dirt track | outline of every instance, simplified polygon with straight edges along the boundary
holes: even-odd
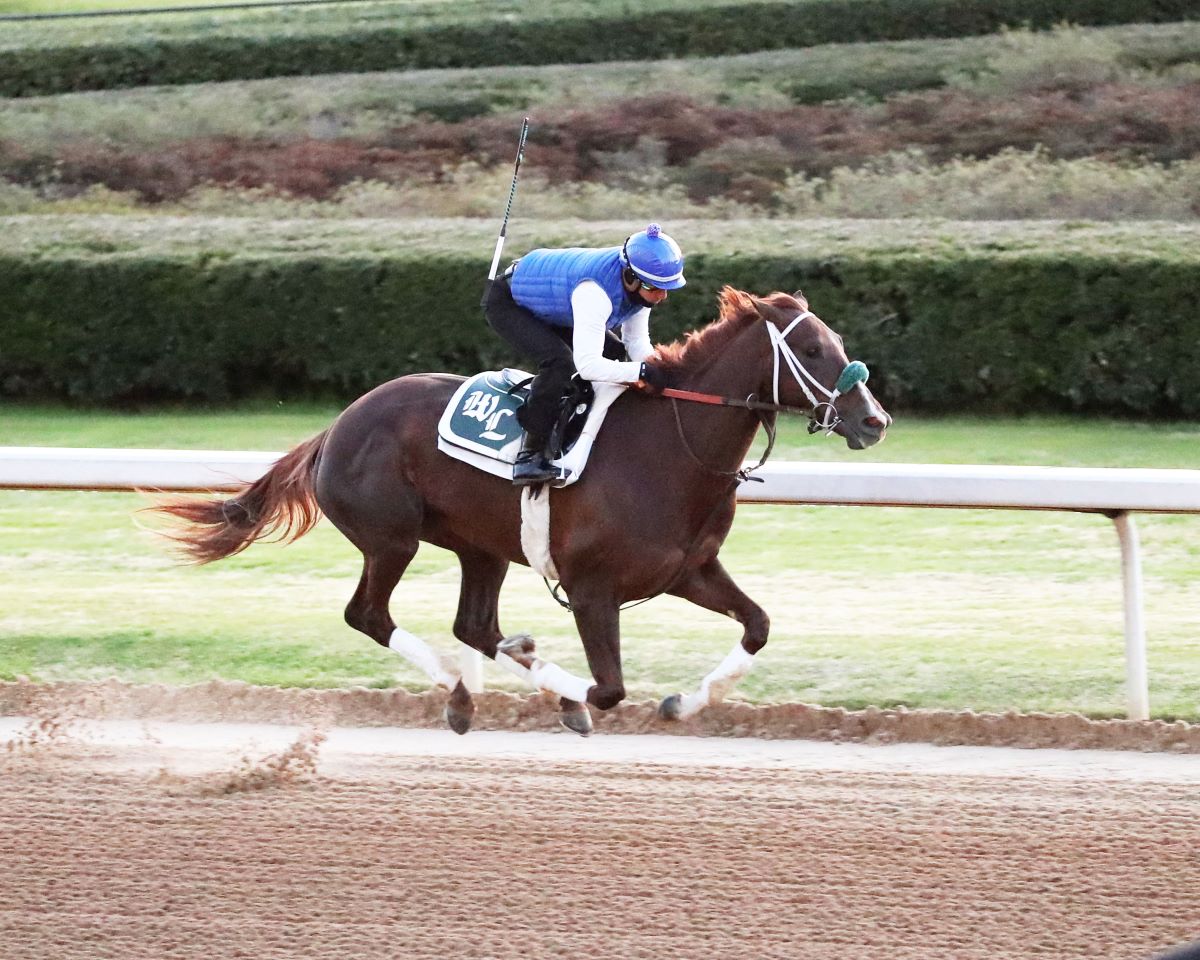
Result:
[[[1200,753],[1200,724],[1160,721],[1092,720],[1077,714],[1029,714],[868,708],[856,711],[794,703],[757,706],[732,700],[708,708],[691,720],[666,724],[657,717],[657,702],[625,702],[605,714],[594,713],[597,732],[884,743],[912,742],[961,745],[1082,748]],[[130,684],[111,680],[38,684],[27,681],[0,682],[0,716],[47,714],[54,717],[289,723],[364,727],[390,726],[444,729],[445,691],[412,694],[402,689],[301,689],[253,686],[242,682],[215,681],[184,687]],[[557,698],[549,695],[522,696],[492,691],[474,695],[478,708],[472,730],[539,731],[557,728]]]
[[[1200,761],[1187,756],[673,738],[486,733],[460,737],[429,731],[337,730],[329,738],[282,727],[252,750],[228,728],[124,723],[120,737],[48,716],[0,728],[0,814],[0,955],[6,960],[166,960],[170,958],[520,958],[605,956],[627,958],[1031,958],[1137,960],[1200,933]]]

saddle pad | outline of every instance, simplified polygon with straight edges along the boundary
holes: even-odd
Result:
[[[516,414],[528,393],[528,387],[514,390],[515,385],[529,379],[531,375],[519,370],[505,369],[480,373],[464,382],[452,397],[441,417],[438,429],[439,437],[451,444],[507,464],[513,463],[520,448],[522,433]]]
[[[531,376],[521,370],[507,369],[481,373],[463,383],[447,404],[438,425],[438,449],[450,456],[494,475],[512,480],[512,468],[521,445],[522,429],[516,420],[516,412],[527,394],[527,387],[515,391],[512,387]],[[594,383],[595,397],[579,436],[566,454],[554,462],[560,472],[559,480],[550,482],[555,487],[567,486],[580,478],[594,441],[609,407],[627,388],[624,384]]]

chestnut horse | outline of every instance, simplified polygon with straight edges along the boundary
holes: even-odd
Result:
[[[587,704],[606,711],[624,699],[619,624],[621,604],[667,593],[734,618],[745,628],[741,640],[693,694],[664,699],[659,713],[668,719],[690,715],[725,695],[768,640],[767,614],[737,587],[717,557],[733,521],[740,470],[761,424],[772,430],[778,408],[801,408],[856,450],[882,441],[891,419],[862,382],[842,383],[850,366],[840,338],[810,311],[802,295],[773,294],[762,299],[726,287],[720,293],[720,318],[679,343],[658,348],[655,361],[681,389],[741,401],[748,397],[774,397],[742,408],[665,400],[630,389],[612,404],[581,482],[549,493],[552,510],[550,554],[569,601],[592,676],[586,680],[540,658],[527,634],[506,639],[498,623],[498,598],[510,563],[528,564],[521,543],[521,488],[446,455],[436,445],[438,419],[463,378],[442,374],[408,375],[383,384],[351,404],[326,431],[288,451],[266,474],[228,499],[186,499],[154,508],[186,523],[172,535],[194,561],[204,563],[229,556],[276,532],[292,540],[308,531],[323,513],[364,555],[363,573],[344,614],[349,625],[405,657],[450,691],[445,717],[454,731],[466,733],[476,709],[468,690],[423,641],[398,627],[389,611],[390,596],[423,540],[456,553],[463,578],[453,633],[459,640],[523,677],[531,686],[559,694],[563,724],[584,735],[592,729]]]

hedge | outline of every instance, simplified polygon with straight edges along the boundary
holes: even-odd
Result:
[[[1135,69],[1161,72],[1181,63],[1200,64],[1200,21],[1076,29],[1035,35],[1030,43],[1022,32],[962,38],[831,45],[672,62],[630,62],[373,73],[329,77],[287,78],[148,88],[8,101],[0,112],[0,139],[18,142],[25,153],[54,153],[64,142],[103,137],[126,148],[175,142],[192,137],[223,136],[278,138],[311,136],[316,116],[332,115],[342,136],[366,138],[421,117],[453,123],[484,115],[531,111],[566,102],[579,106],[677,92],[683,87],[692,102],[727,106],[782,105],[785,101],[811,103],[862,95],[885,97],[904,91],[943,86],[950,75],[986,75],[990,69],[1036,50],[1050,58],[1052,51],[1113,50],[1111,67],[1126,75]]]
[[[55,24],[7,24],[0,45],[0,96],[23,96],[79,90],[342,72],[713,56],[832,43],[966,36],[993,32],[1009,24],[1044,28],[1066,20],[1081,25],[1180,21],[1200,18],[1195,0],[741,0],[649,0],[633,10],[615,0],[586,5],[574,0],[529,0],[521,4],[412,4],[168,17],[124,18],[72,27]]]
[[[7,242],[0,258],[0,396],[62,398],[85,404],[176,399],[223,401],[253,395],[352,397],[387,379],[409,372],[447,370],[462,373],[520,361],[484,326],[478,303],[493,241],[490,226],[476,221],[322,222],[106,217],[15,217],[0,220]],[[1200,226],[853,221],[795,223],[690,221],[667,225],[686,250],[688,285],[656,312],[652,333],[662,342],[713,318],[716,292],[725,282],[756,293],[803,288],[817,313],[844,334],[850,353],[871,365],[873,385],[889,405],[909,410],[1101,412],[1176,417],[1200,416]],[[536,225],[517,221],[510,226],[509,254],[537,244],[615,244],[638,224],[557,223]]]

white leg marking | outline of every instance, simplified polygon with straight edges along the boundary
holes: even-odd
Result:
[[[533,689],[535,686],[530,674],[530,670],[503,652],[497,652],[495,659],[495,663],[512,673],[521,679]]]
[[[591,680],[576,677],[553,663],[536,659],[530,671],[531,677],[536,687],[543,690],[548,690],[568,699],[586,703],[587,693],[593,684]]]
[[[388,647],[398,653],[415,666],[425,672],[433,683],[452,690],[460,680],[458,676],[446,670],[438,656],[430,646],[417,637],[397,627],[389,639]]]
[[[739,680],[748,673],[753,663],[754,657],[738,642],[717,668],[708,674],[702,681],[698,690],[681,698],[681,706],[680,719],[696,715],[703,707],[721,702]]]
[[[593,685],[592,681],[575,676],[553,663],[534,658],[530,668],[526,668],[512,658],[502,652],[498,652],[495,658],[495,662],[523,680],[536,690],[546,690],[575,701],[585,702],[588,689]]]

